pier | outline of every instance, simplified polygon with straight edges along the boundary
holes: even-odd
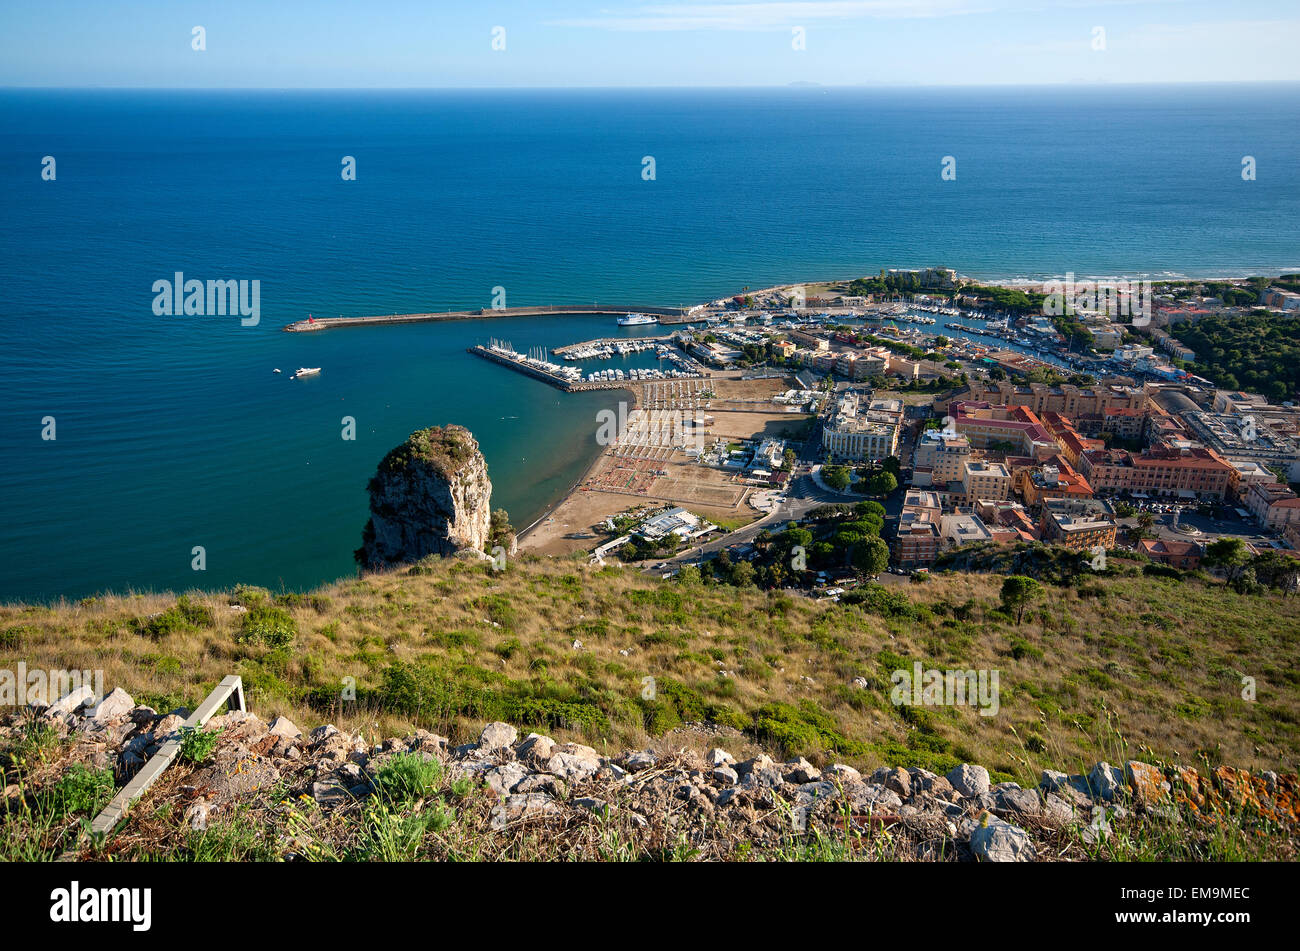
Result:
[[[574,314],[607,315],[623,316],[628,313],[643,313],[657,315],[664,324],[687,323],[691,308],[638,305],[544,305],[495,309],[491,308],[445,312],[326,318],[295,321],[282,328],[287,332],[312,332],[335,328],[373,326],[488,318]]]
[[[629,348],[629,352],[643,352],[658,345],[669,345],[672,339],[671,335],[657,336],[617,337],[602,338],[551,348],[551,353],[564,359],[590,359],[585,354],[607,348],[614,349],[620,347]]]
[[[515,370],[556,387],[566,392],[609,389],[627,389],[629,384],[636,381],[609,381],[589,382],[568,378],[558,373],[551,372],[523,359],[518,354],[514,357],[498,349],[494,349],[481,345],[468,348],[467,352]]]

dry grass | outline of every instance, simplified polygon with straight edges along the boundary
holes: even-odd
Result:
[[[624,569],[525,556],[500,573],[468,560],[435,561],[424,575],[401,571],[341,581],[285,606],[298,628],[291,648],[238,643],[242,615],[228,606],[248,593],[190,594],[213,613],[213,624],[152,637],[136,632],[135,620],[170,610],[178,599],[159,595],[110,596],[74,604],[0,607],[0,668],[102,668],[106,687],[118,686],[154,706],[193,705],[225,674],[243,675],[253,709],[265,718],[284,713],[305,729],[326,721],[368,736],[394,736],[422,726],[464,740],[493,717],[495,698],[526,698],[537,722],[519,722],[611,752],[649,745],[661,749],[723,745],[738,753],[761,744],[823,763],[833,759],[861,767],[979,762],[1007,778],[1036,782],[1040,769],[1086,770],[1097,759],[1119,760],[1145,749],[1166,760],[1295,771],[1300,745],[1300,707],[1297,602],[1276,595],[1242,597],[1215,583],[1167,581],[1139,576],[1091,579],[1086,590],[1052,588],[1018,628],[997,609],[999,576],[947,575],[908,587],[907,594],[927,609],[918,620],[887,619],[847,607],[757,591],[656,582]],[[1000,670],[1000,714],[983,718],[971,707],[899,708],[889,701],[889,673],[918,659],[928,668]],[[646,677],[654,677],[660,708],[675,703],[686,721],[701,707],[719,711],[746,735],[683,729],[656,738],[647,720]],[[434,701],[415,709],[384,690],[384,674],[403,664],[426,669],[439,687]],[[775,702],[803,712],[788,739],[754,730],[755,713]],[[1242,699],[1242,676],[1256,678],[1257,700]],[[341,698],[345,677],[356,681],[359,702]],[[866,690],[849,685],[859,675],[871,683]]]

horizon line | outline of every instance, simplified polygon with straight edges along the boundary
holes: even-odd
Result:
[[[317,86],[218,86],[95,84],[70,85],[50,84],[0,84],[0,91],[27,90],[93,91],[284,92],[454,91],[677,90],[749,90],[875,89],[888,90],[921,89],[976,89],[1119,88],[1148,88],[1210,86],[1300,85],[1300,78],[1290,79],[1236,79],[1117,82],[1102,80],[1065,80],[1041,82],[931,83],[867,83],[845,84],[808,81],[762,84],[738,84],[611,85],[607,84],[569,85],[528,84],[524,85],[475,85]]]

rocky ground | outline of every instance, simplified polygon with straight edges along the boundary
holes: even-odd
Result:
[[[253,858],[607,858],[774,859],[855,858],[1013,862],[1145,856],[1131,841],[1146,842],[1159,859],[1166,837],[1207,850],[1228,831],[1243,842],[1267,838],[1267,858],[1292,857],[1300,810],[1296,776],[1222,768],[1201,771],[1129,761],[1121,766],[1099,763],[1085,776],[1045,771],[1037,788],[991,782],[983,766],[962,764],[943,777],[919,768],[880,768],[866,777],[847,765],[756,757],[738,763],[727,751],[637,750],[610,755],[496,722],[485,725],[477,742],[456,746],[428,731],[383,739],[351,735],[327,724],[305,733],[283,717],[265,722],[252,713],[232,712],[210,719],[211,748],[177,760],[108,841],[91,841],[84,829],[92,814],[70,815],[37,830],[54,847],[84,858],[182,855],[195,836],[233,824],[258,842]],[[9,715],[0,726],[0,762],[5,764],[5,835],[17,835],[46,791],[78,767],[101,771],[120,788],[166,741],[177,738],[187,710],[162,713],[136,704],[119,688],[91,706],[84,693],[70,695],[44,709]],[[366,847],[379,821],[401,823],[424,816],[399,852]],[[413,772],[421,787],[396,797],[391,777]],[[34,756],[33,735],[47,736]]]

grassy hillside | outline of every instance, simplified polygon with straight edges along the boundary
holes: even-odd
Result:
[[[58,606],[0,606],[0,668],[103,668],[106,687],[119,686],[158,710],[194,705],[226,673],[243,675],[252,709],[264,717],[284,713],[305,729],[324,722],[382,737],[420,727],[465,740],[495,718],[611,750],[639,746],[670,731],[678,745],[704,748],[716,739],[690,723],[715,722],[734,753],[757,748],[868,767],[915,764],[942,772],[962,761],[984,763],[998,776],[1036,784],[1041,768],[1081,769],[1146,751],[1165,760],[1295,771],[1300,749],[1300,602],[1273,594],[1240,596],[1216,581],[1160,579],[1126,568],[1077,588],[1049,586],[1018,627],[999,605],[1000,574],[941,574],[858,605],[829,604],[753,589],[658,582],[621,568],[524,557],[501,573],[478,561],[435,559],[409,569],[338,582],[310,594],[274,596],[251,587],[215,594],[111,596]],[[999,670],[1001,693],[998,716],[981,717],[974,708],[895,706],[890,699],[890,674],[919,660],[926,668]],[[1257,700],[1242,700],[1242,676],[1256,678]],[[342,695],[355,682],[356,700]]]

